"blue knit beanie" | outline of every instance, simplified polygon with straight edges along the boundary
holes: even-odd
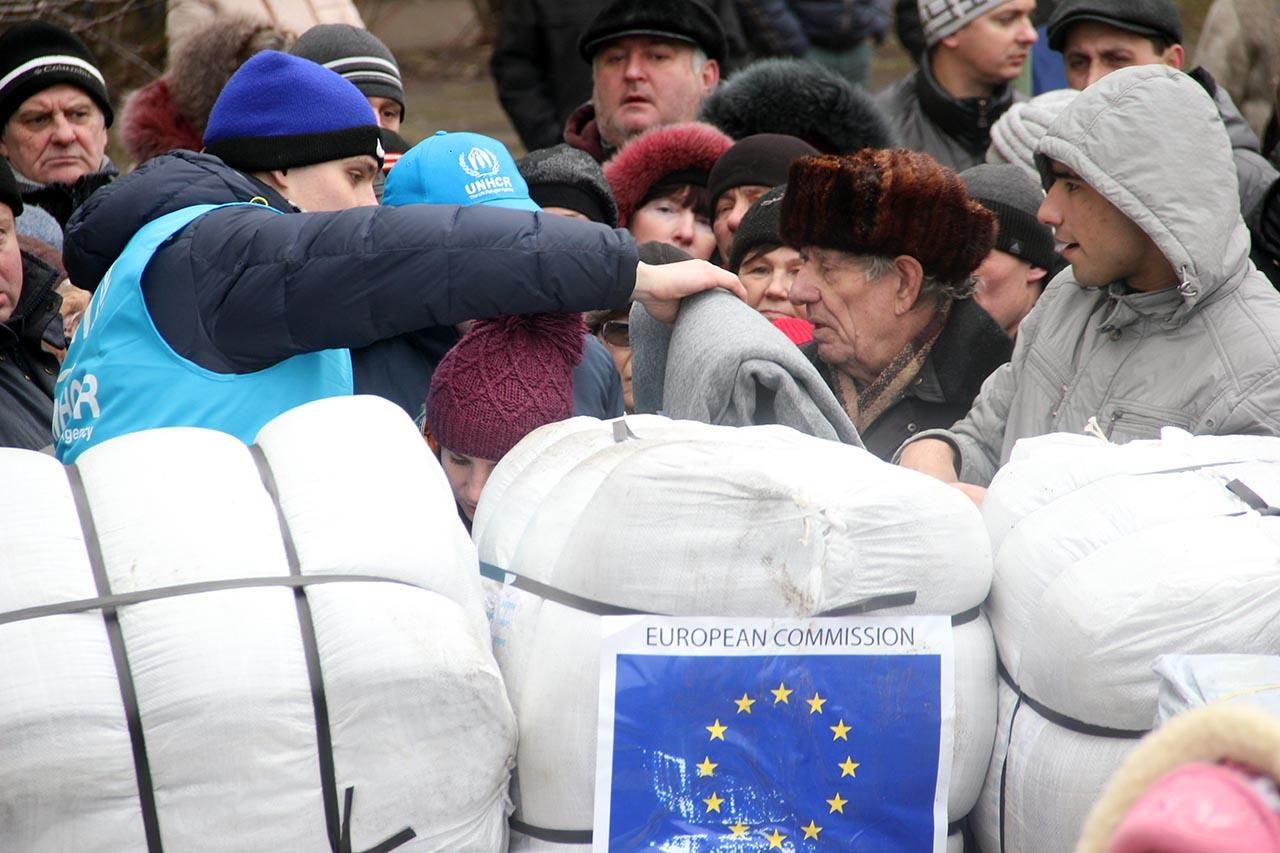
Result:
[[[234,168],[248,172],[292,168],[362,155],[374,156],[381,166],[383,154],[376,117],[366,97],[352,84],[339,75],[311,61],[268,49],[253,56],[232,75],[213,105],[204,135],[205,152],[215,155]]]

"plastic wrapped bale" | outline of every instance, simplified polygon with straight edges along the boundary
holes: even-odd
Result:
[[[1239,703],[1256,705],[1280,717],[1280,655],[1229,654],[1163,655],[1157,658],[1153,667],[1160,679],[1156,725],[1162,725],[1175,716],[1193,708],[1210,704]]]
[[[1197,437],[1166,430],[1164,440],[1113,446],[1080,437],[1047,436],[1018,444],[1013,459],[994,479],[983,510],[996,546],[994,583],[988,607],[1006,679],[1021,695],[1018,719],[1038,719],[1042,726],[1018,725],[997,737],[996,757],[1008,750],[1008,771],[994,758],[979,811],[991,831],[992,800],[1004,792],[1004,847],[1004,851],[1070,850],[1099,786],[1115,768],[1120,757],[1155,720],[1159,680],[1151,665],[1161,654],[1280,650],[1280,590],[1273,584],[1280,553],[1280,519],[1266,514],[1264,495],[1280,495],[1280,440],[1272,438]],[[1033,735],[1064,750],[1059,757],[1034,742]],[[1030,781],[1014,778],[1014,767],[1033,767]]]
[[[0,449],[0,515],[0,734],[0,777],[7,792],[0,807],[3,847],[21,851],[206,849],[212,837],[222,849],[505,850],[509,775],[515,751],[515,719],[489,646],[472,544],[457,518],[443,474],[403,411],[377,398],[335,398],[297,408],[268,423],[251,449],[223,433],[181,427],[130,434],[89,450],[69,469],[38,453]]]
[[[989,544],[978,513],[963,495],[926,477],[884,463],[864,451],[778,427],[719,427],[652,417],[600,423],[594,431],[564,424],[544,428],[560,437],[552,444],[536,431],[526,440],[555,449],[555,462],[527,461],[519,445],[513,452],[524,468],[511,477],[500,463],[493,476],[504,475],[505,491],[484,494],[474,529],[482,560],[560,590],[621,607],[674,615],[808,616],[876,596],[908,591],[918,593],[914,605],[885,612],[967,614],[956,630],[956,735],[949,809],[952,820],[963,817],[976,799],[987,766],[995,725],[994,650],[986,618],[970,612],[985,599],[990,579]],[[599,617],[516,589],[504,588],[493,623],[495,648],[521,727],[512,849],[555,849],[584,841],[592,825],[599,676]],[[518,508],[536,506],[532,516]]]

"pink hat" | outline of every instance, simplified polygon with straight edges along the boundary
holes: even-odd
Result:
[[[1162,777],[1139,797],[1125,814],[1112,838],[1110,853],[1277,853],[1280,849],[1280,818],[1262,786],[1270,785],[1274,797],[1274,784],[1239,766],[1194,762],[1180,766]]]
[[[582,357],[586,327],[580,314],[528,314],[478,321],[444,357],[434,373],[426,401],[426,420],[432,436],[442,446],[454,452],[497,462],[529,432],[543,425],[571,417],[574,412],[572,372]]]
[[[603,170],[618,206],[618,222],[620,227],[626,227],[633,213],[653,188],[673,184],[690,184],[705,186],[711,170],[718,160],[733,144],[733,140],[715,127],[700,121],[654,127],[630,140],[604,165]]]

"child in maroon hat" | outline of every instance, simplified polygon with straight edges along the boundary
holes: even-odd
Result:
[[[441,361],[432,378],[425,405],[424,436],[441,463],[454,494],[461,515],[469,529],[484,485],[500,459],[535,428],[574,416],[573,369],[582,358],[585,324],[579,314],[530,314],[477,321]]]

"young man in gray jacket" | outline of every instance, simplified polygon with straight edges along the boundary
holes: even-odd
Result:
[[[1084,91],[1051,126],[1037,148],[1037,162],[1048,192],[1038,217],[1051,227],[1069,268],[1056,277],[1020,328],[1013,359],[990,376],[968,414],[950,429],[922,432],[898,451],[901,464],[956,484],[978,501],[1018,439],[1058,431],[1079,432],[1092,423],[1113,442],[1157,438],[1161,427],[1170,424],[1198,434],[1280,434],[1280,298],[1249,259],[1249,235],[1239,211],[1231,146],[1212,99],[1195,80],[1165,65],[1118,69]]]

